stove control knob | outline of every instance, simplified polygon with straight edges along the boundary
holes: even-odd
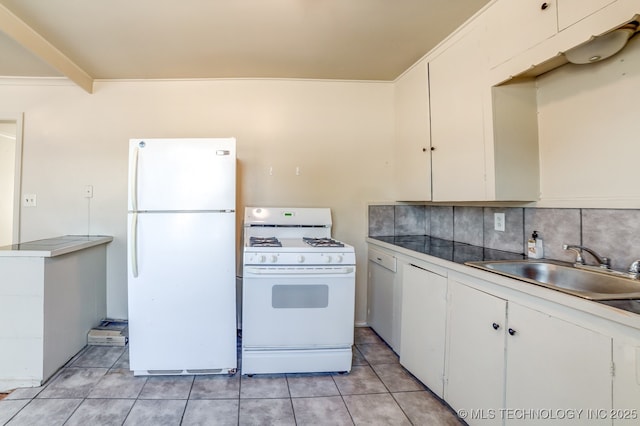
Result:
[[[331,263],[332,258],[330,257],[332,256],[326,256],[325,259],[325,263]]]
[[[258,262],[260,263],[264,263],[266,260],[266,256],[262,255],[259,255],[258,258]]]
[[[343,256],[341,255],[337,255],[336,258],[336,263],[341,263],[343,260]]]
[[[276,263],[278,259],[277,255],[271,255],[270,258],[271,263]]]
[[[303,255],[298,255],[297,257],[297,261],[298,263],[302,263],[306,260],[305,259]]]

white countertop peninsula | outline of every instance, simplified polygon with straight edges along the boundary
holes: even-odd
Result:
[[[39,386],[86,345],[88,331],[106,317],[106,245],[114,239],[109,236],[73,236],[69,235],[0,247],[0,360],[0,392],[20,387]]]
[[[63,236],[26,242],[12,245],[0,246],[0,257],[53,257],[104,244],[111,242],[114,237],[106,236],[67,235]]]

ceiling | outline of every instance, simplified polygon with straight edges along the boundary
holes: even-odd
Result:
[[[283,78],[373,80],[392,81],[490,0],[0,0],[0,77],[68,77],[90,93],[95,79],[241,78]]]

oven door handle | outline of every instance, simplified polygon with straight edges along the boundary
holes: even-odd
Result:
[[[257,267],[245,266],[243,270],[247,273],[257,275],[346,275],[353,274],[355,271],[355,266],[333,267],[304,268],[300,267]]]

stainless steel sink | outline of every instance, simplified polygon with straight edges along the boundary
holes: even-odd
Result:
[[[497,261],[467,262],[466,264],[480,269],[549,288],[591,300],[609,300],[636,299],[640,298],[640,281],[628,277],[624,274],[614,271],[602,272],[578,268],[568,263],[545,260],[541,261],[533,260],[520,260],[516,261]]]

